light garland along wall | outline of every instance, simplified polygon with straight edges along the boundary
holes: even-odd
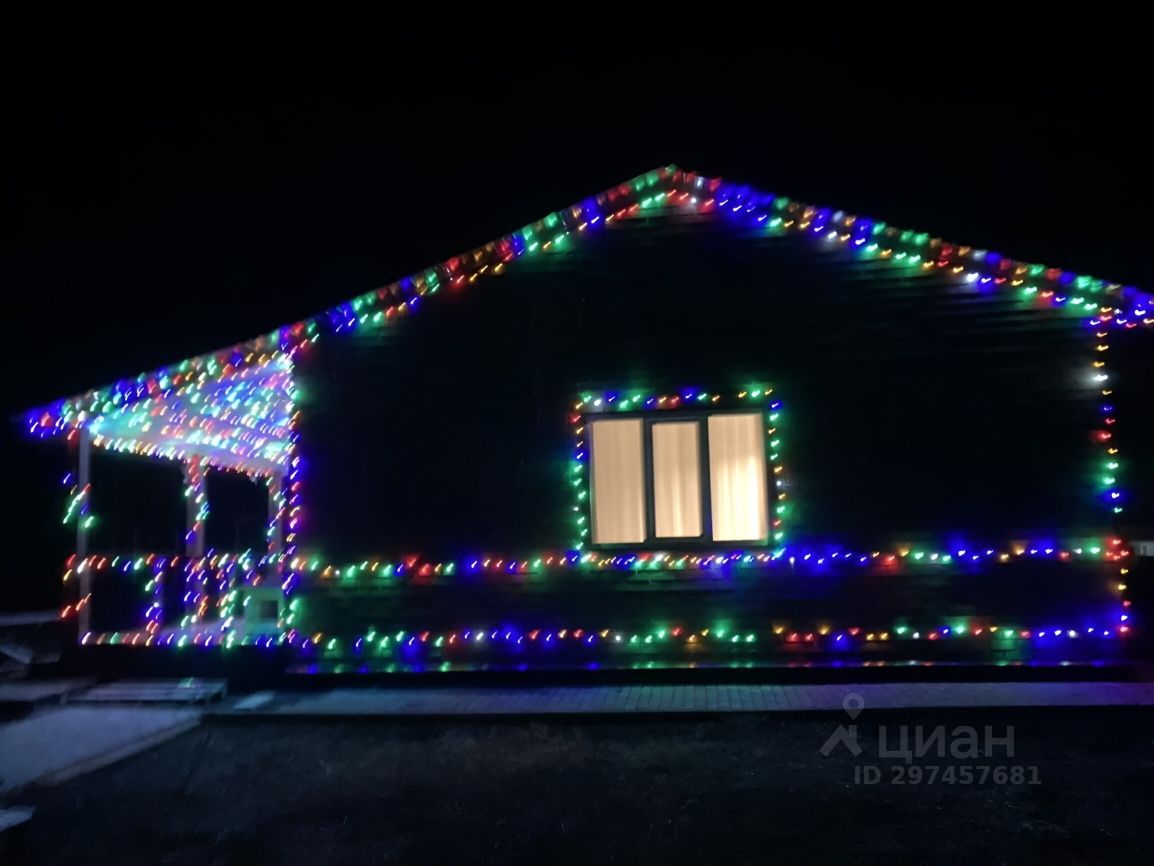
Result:
[[[244,610],[249,601],[248,591],[271,580],[280,587],[286,558],[285,540],[293,537],[283,531],[288,510],[285,480],[279,476],[233,468],[213,467],[215,472],[237,472],[266,487],[269,502],[265,552],[225,553],[204,549],[206,523],[210,515],[206,484],[207,462],[198,456],[184,462],[185,477],[183,494],[186,502],[188,528],[184,538],[186,554],[156,553],[129,555],[106,554],[88,555],[73,554],[66,563],[63,581],[67,595],[76,595],[76,599],[64,605],[60,613],[62,621],[76,618],[90,608],[92,597],[91,579],[105,570],[124,575],[149,575],[143,589],[145,596],[143,634],[155,638],[166,632],[187,631],[189,638],[198,633],[226,632],[244,624]],[[81,497],[81,505],[72,504],[79,494],[70,472],[64,482],[73,485],[65,521],[80,523],[80,530],[86,533],[98,518],[87,510],[87,497]],[[293,621],[286,602],[278,626],[289,627]],[[102,632],[88,630],[86,618],[80,621],[85,642]],[[172,592],[180,592],[175,604]]]
[[[277,563],[253,553],[223,554],[212,552],[201,556],[169,556],[150,554],[133,557],[95,555],[80,559],[72,556],[67,563],[64,580],[67,585],[87,575],[100,579],[105,574],[130,575],[142,581],[143,627],[122,631],[85,632],[80,637],[82,644],[185,645],[193,642],[210,646],[245,625],[245,610],[251,591],[271,581],[276,586]],[[177,609],[169,610],[173,587],[180,593]],[[61,613],[66,618],[75,613],[74,606],[67,606]]]
[[[1008,550],[935,551],[906,547],[888,553],[831,550],[818,554],[788,548],[758,553],[717,553],[707,556],[657,554],[650,556],[547,555],[535,560],[474,560],[467,563],[427,563],[413,558],[397,563],[374,561],[344,567],[249,554],[214,554],[198,558],[146,556],[133,558],[96,557],[70,562],[66,581],[87,569],[145,575],[146,626],[139,630],[84,634],[84,645],[168,646],[284,648],[331,657],[366,654],[373,657],[448,656],[456,652],[466,657],[510,650],[574,646],[595,658],[598,650],[650,652],[654,650],[695,652],[709,647],[754,652],[780,646],[809,654],[874,649],[904,642],[913,651],[924,642],[946,641],[953,646],[1021,653],[1040,648],[1086,649],[1070,641],[1123,639],[1130,630],[1127,609],[1097,621],[1022,623],[961,614],[935,622],[900,617],[891,623],[840,623],[818,616],[795,622],[768,614],[737,613],[726,623],[667,622],[648,630],[577,622],[569,628],[484,623],[452,629],[423,627],[376,629],[357,635],[310,632],[300,618],[300,597],[291,600],[282,629],[255,633],[245,627],[244,612],[250,593],[281,565],[342,587],[386,591],[434,580],[464,586],[474,574],[515,582],[535,575],[550,580],[591,570],[617,582],[620,575],[643,581],[654,571],[686,569],[695,582],[707,574],[719,580],[814,579],[846,569],[872,570],[898,578],[926,571],[947,571],[1004,566],[1017,562],[1104,563],[1126,572],[1131,555],[1118,538],[1071,549],[1018,546]],[[184,614],[176,629],[164,629],[164,581],[180,580],[186,588]]]
[[[514,259],[565,247],[583,234],[652,208],[673,208],[731,219],[773,234],[805,234],[827,247],[853,249],[863,258],[886,262],[900,269],[941,270],[990,291],[1012,291],[1040,306],[1067,309],[1083,320],[1095,338],[1091,375],[1102,386],[1102,427],[1093,435],[1102,448],[1101,499],[1116,521],[1126,498],[1117,481],[1122,467],[1115,439],[1111,389],[1104,359],[1110,331],[1152,325],[1149,297],[1127,287],[1041,265],[1025,263],[827,208],[817,208],[667,167],[551,215],[507,236],[427,270],[231,349],[198,357],[39,409],[28,417],[28,432],[39,437],[62,435],[73,441],[97,419],[115,413],[147,425],[149,401],[201,396],[231,377],[246,380],[257,370],[281,364],[323,335],[389,325],[419,310],[427,297],[459,291],[487,276],[497,275]],[[283,589],[288,597],[304,576],[343,580],[350,574],[437,580],[457,574],[544,575],[574,569],[616,572],[693,569],[709,574],[712,570],[751,567],[768,570],[805,563],[849,562],[865,566],[917,563],[1004,562],[1022,556],[1047,556],[1061,563],[1089,555],[1117,567],[1121,611],[1112,627],[1096,627],[1099,635],[1118,636],[1129,631],[1129,601],[1124,597],[1129,552],[1120,536],[1087,545],[1027,541],[1018,546],[917,550],[896,544],[890,551],[850,551],[831,546],[802,549],[785,546],[773,551],[678,554],[644,551],[609,556],[574,550],[514,557],[479,554],[463,562],[429,562],[416,557],[390,563],[377,559],[341,566],[297,557],[299,534],[304,522],[302,480],[304,467],[293,426],[296,410],[269,399],[270,386],[208,399],[237,429],[213,444],[242,462],[259,455],[287,468],[277,516],[287,518],[283,550],[268,557],[284,570]],[[107,438],[99,444],[155,457],[182,459],[181,434],[166,445]],[[87,510],[88,485],[73,485],[67,518],[89,523],[95,518]],[[272,642],[299,645],[303,639],[293,630],[291,601],[284,629]],[[70,564],[66,580],[81,566],[107,560],[87,557]],[[86,643],[108,636],[85,635]]]

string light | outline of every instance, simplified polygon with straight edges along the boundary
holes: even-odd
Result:
[[[208,512],[203,490],[203,469],[240,470],[268,483],[271,503],[266,553],[140,558],[72,557],[64,581],[85,569],[120,568],[125,574],[147,573],[144,629],[112,639],[108,633],[88,633],[85,642],[226,646],[257,639],[228,630],[242,613],[246,590],[265,580],[278,580],[285,598],[277,634],[261,636],[262,645],[318,646],[322,641],[299,637],[300,600],[292,595],[303,580],[337,581],[467,580],[473,577],[547,575],[567,571],[600,572],[689,571],[703,578],[731,573],[806,572],[847,566],[899,571],[947,566],[957,570],[1030,558],[1117,563],[1118,621],[1096,627],[1098,636],[1124,635],[1131,627],[1126,589],[1129,551],[1120,535],[1097,541],[1036,541],[930,547],[894,544],[883,550],[856,551],[835,545],[786,544],[787,497],[778,430],[779,403],[764,388],[723,396],[694,390],[665,395],[585,395],[572,414],[577,447],[571,469],[578,537],[570,550],[515,556],[478,555],[444,563],[417,557],[336,565],[298,554],[305,519],[303,483],[306,465],[299,447],[295,363],[321,336],[389,326],[417,312],[437,296],[450,296],[486,278],[497,276],[523,256],[566,253],[584,235],[653,209],[673,209],[735,221],[768,234],[802,234],[825,249],[840,249],[909,273],[944,272],[972,291],[1013,292],[1033,307],[1065,310],[1086,324],[1094,340],[1090,376],[1101,397],[1101,421],[1092,434],[1101,451],[1098,493],[1115,522],[1126,506],[1115,427],[1113,388],[1106,362],[1111,332],[1154,324],[1154,300],[1134,288],[961,245],[836,210],[812,206],[667,166],[549,215],[511,234],[248,342],[181,362],[30,411],[26,425],[33,436],[74,438],[83,428],[96,447],[179,461],[196,468],[185,490],[198,504],[189,536],[200,537]],[[643,411],[713,401],[763,402],[776,501],[770,546],[732,551],[604,553],[586,550],[588,497],[581,443],[587,414],[628,408]],[[91,526],[90,489],[70,479],[65,521]],[[165,629],[165,588],[178,571],[185,591],[178,636]],[[1080,629],[999,627],[982,624],[982,636],[998,633],[1031,640],[1066,639]],[[957,634],[950,626],[898,630],[893,635],[941,641]],[[813,638],[840,646],[861,640],[854,631],[828,628]],[[784,628],[756,638],[806,644],[811,633]],[[686,632],[693,644],[710,643],[716,633]],[[86,595],[61,613],[72,617],[92,600]],[[454,647],[460,633],[448,632],[436,637]],[[666,639],[646,633],[641,642]]]
[[[808,651],[839,651],[904,642],[967,641],[1004,649],[1025,641],[1038,646],[1080,638],[1124,639],[1128,629],[1102,625],[1082,625],[1078,629],[1048,624],[1045,628],[1031,629],[971,619],[930,626],[913,626],[905,621],[888,628],[868,630],[860,626],[838,628],[823,622],[818,625],[792,626],[783,622],[757,628],[739,628],[723,625],[691,629],[679,625],[654,627],[641,631],[609,628],[523,628],[506,625],[464,627],[452,630],[398,629],[379,634],[374,628],[351,639],[319,632],[305,634],[296,630],[264,634],[221,633],[210,631],[159,635],[146,631],[86,633],[80,641],[86,645],[187,647],[218,648],[251,647],[265,649],[287,648],[322,657],[436,655],[444,657],[459,651],[463,653],[515,648],[543,652],[574,646],[600,657],[619,652],[648,652],[667,648],[692,653],[712,648],[752,650],[766,644]]]
[[[701,555],[664,553],[618,556],[570,553],[521,559],[490,557],[471,559],[460,568],[455,562],[433,563],[411,557],[398,563],[370,560],[344,566],[296,559],[288,564],[294,571],[345,585],[380,588],[424,582],[429,578],[466,582],[475,574],[507,576],[559,573],[564,570],[631,571],[697,569],[703,571],[747,570],[751,575],[784,568],[795,574],[820,573],[824,570],[867,567],[897,574],[909,570],[958,567],[975,561],[1003,563],[1039,558],[1061,563],[1092,561],[1117,563],[1123,576],[1128,572],[1129,552],[1116,537],[1071,548],[1019,541],[1010,549],[931,551],[905,545],[890,552],[812,551],[789,547],[776,551],[753,554],[739,551]],[[215,635],[215,647],[253,643],[243,631],[244,593],[261,584],[271,560],[248,552],[239,555],[211,553],[202,557],[165,557],[153,554],[136,558],[96,556],[68,563],[66,578],[75,570],[116,571],[126,574],[145,572],[151,576],[144,590],[152,593],[144,632],[154,640],[137,639],[137,645],[184,646],[176,639],[182,634],[195,636],[194,645],[201,645],[205,635]],[[170,573],[185,582],[184,615],[176,632],[162,633],[164,580]],[[1125,635],[1129,630],[1125,610],[1119,622],[1074,628],[1104,637]],[[858,627],[836,628],[828,622],[815,628],[819,637],[832,636],[841,648],[847,639],[856,637]],[[935,641],[944,635],[938,627],[914,629],[900,623],[887,630],[903,638],[908,631]],[[87,642],[98,644],[126,642],[125,633],[113,641],[111,633],[91,632]],[[1070,627],[1048,626],[1025,630],[1042,638],[1054,631],[1071,631]],[[282,645],[285,632],[262,636],[261,645]],[[217,600],[215,617],[209,620],[209,586],[214,586]],[[988,622],[979,628],[995,634],[1000,628]],[[75,616],[75,610],[66,607],[61,616]],[[292,629],[292,612],[286,619],[286,629]],[[300,647],[298,640],[288,640],[288,646]],[[954,629],[955,636],[963,636],[966,629]],[[782,624],[778,637],[791,628]]]
[[[200,545],[202,541],[209,510],[205,476],[201,460],[197,458],[192,458],[185,463],[186,473],[186,481],[184,491],[184,496],[188,502],[193,516],[185,538],[186,545]]]
[[[90,511],[90,502],[91,484],[85,484],[82,488],[78,481],[74,481],[73,473],[68,473],[63,480],[63,484],[69,488],[68,500],[62,524],[75,523],[84,530],[90,529],[96,520]]]
[[[553,213],[517,231],[433,267],[242,344],[165,367],[29,412],[29,432],[41,436],[56,435],[92,422],[95,416],[124,412],[136,403],[251,379],[249,368],[283,367],[293,353],[315,341],[324,332],[336,333],[385,324],[413,313],[425,297],[463,288],[484,276],[502,273],[505,265],[521,256],[564,248],[573,237],[650,208],[669,206],[688,208],[704,214],[718,212],[759,225],[769,232],[804,231],[858,250],[861,255],[889,260],[897,266],[948,269],[970,282],[985,281],[995,287],[1016,289],[1028,296],[1042,296],[1050,306],[1064,306],[1096,317],[1102,303],[1086,297],[1092,295],[1124,301],[1129,309],[1111,306],[1110,327],[1129,327],[1154,324],[1151,297],[1128,287],[1042,265],[1020,262],[991,252],[947,243],[923,233],[899,229],[880,222],[825,208],[818,208],[668,166],[645,174],[585,201]],[[287,450],[287,438],[278,436],[273,458]],[[241,451],[250,453],[255,447],[251,436]],[[279,386],[267,381],[256,387],[274,390]],[[230,403],[244,402],[238,394]],[[1039,292],[1039,284],[1053,286]]]

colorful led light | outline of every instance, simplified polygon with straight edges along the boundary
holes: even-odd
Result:
[[[1101,542],[1035,542],[974,548],[954,546],[932,550],[896,545],[889,551],[850,551],[834,545],[803,548],[785,544],[782,512],[775,513],[774,549],[672,553],[644,551],[606,555],[574,550],[517,557],[474,556],[457,563],[410,559],[340,567],[297,556],[304,519],[302,483],[304,463],[299,447],[293,373],[296,356],[323,335],[389,325],[417,312],[427,297],[449,296],[482,279],[501,274],[508,264],[524,256],[565,251],[584,234],[655,208],[674,208],[736,221],[761,232],[804,234],[825,249],[846,249],[906,272],[946,272],[973,290],[1015,292],[1031,306],[1069,310],[1087,324],[1095,339],[1091,376],[1102,395],[1102,421],[1093,438],[1102,449],[1099,494],[1115,520],[1125,506],[1110,379],[1104,359],[1111,330],[1154,324],[1152,299],[1132,288],[960,245],[827,208],[814,207],[667,166],[561,210],[486,245],[243,344],[190,359],[52,404],[28,414],[28,431],[37,436],[75,436],[86,429],[97,447],[183,461],[202,474],[188,488],[199,504],[189,534],[199,538],[207,515],[202,469],[237,469],[266,480],[271,489],[267,555],[185,559],[186,626],[202,628],[215,593],[219,621],[226,623],[244,585],[274,573],[288,600],[276,644],[290,634],[300,611],[292,591],[306,578],[354,580],[366,571],[387,578],[449,579],[457,575],[547,574],[559,569],[590,571],[800,569],[843,563],[884,568],[1007,562],[1027,556],[1058,560],[1099,559],[1120,564],[1116,585],[1123,608],[1111,632],[1130,630],[1129,602],[1125,597],[1128,552],[1120,536]],[[156,636],[163,618],[163,588],[170,563],[150,559],[145,634]],[[89,487],[73,483],[65,519],[89,526]],[[778,510],[786,507],[777,448],[771,450]],[[64,580],[83,568],[95,568],[106,559],[88,557],[70,565]],[[586,507],[583,476],[573,478],[579,519]],[[70,616],[91,601],[87,595],[64,610]],[[583,400],[576,417],[600,408]],[[764,399],[750,391],[738,399]],[[921,628],[932,639],[943,632]]]
[[[525,628],[506,625],[464,627],[447,631],[428,629],[402,629],[380,633],[374,629],[348,639],[319,632],[305,634],[296,630],[266,634],[223,633],[212,631],[153,633],[146,631],[87,633],[80,640],[85,645],[192,647],[227,649],[239,646],[288,649],[305,656],[407,656],[414,652],[443,656],[502,648],[548,652],[568,646],[595,653],[644,652],[667,649],[692,653],[712,648],[750,651],[764,644],[796,648],[803,651],[839,651],[902,642],[970,641],[989,647],[1009,648],[1022,642],[1044,645],[1080,638],[1123,639],[1128,631],[1108,624],[1082,625],[1078,629],[1048,624],[1038,630],[972,619],[963,622],[915,627],[905,621],[888,628],[867,629],[860,626],[837,628],[817,619],[818,625],[792,626],[783,622],[753,628],[661,626],[645,631],[608,628]]]

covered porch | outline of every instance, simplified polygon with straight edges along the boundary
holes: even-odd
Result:
[[[63,480],[68,490],[64,521],[75,528],[75,550],[65,563],[62,619],[73,624],[79,644],[208,645],[278,641],[292,623],[291,581],[282,565],[295,546],[299,459],[295,454],[293,425],[296,412],[292,351],[252,349],[196,358],[139,377],[132,383],[89,392],[30,413],[28,420],[31,434],[62,439],[70,450],[72,469]],[[94,486],[93,459],[107,453],[121,454],[120,463],[173,466],[180,470],[182,503],[168,503],[162,490],[148,489],[137,506],[160,509],[172,504],[183,511],[183,525],[170,542],[145,549],[118,537],[113,545],[100,539],[100,490]],[[209,545],[208,521],[213,512],[209,480],[224,474],[253,484],[265,501],[262,538],[241,550]],[[118,491],[104,500],[112,508]]]

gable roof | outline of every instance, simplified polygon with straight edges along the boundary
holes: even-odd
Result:
[[[96,446],[176,459],[199,456],[211,465],[265,473],[285,470],[292,451],[293,357],[324,334],[385,325],[412,314],[434,295],[456,291],[497,273],[519,257],[562,248],[615,221],[660,207],[736,220],[772,233],[807,235],[832,248],[849,248],[901,268],[948,268],[962,280],[1035,295],[1046,305],[1073,308],[1089,321],[1120,327],[1154,324],[1151,297],[1130,287],[1044,265],[1024,262],[830,208],[813,206],[668,165],[646,173],[548,215],[520,229],[399,280],[242,343],[194,357],[39,407],[24,416],[29,435],[49,437],[89,430]]]

